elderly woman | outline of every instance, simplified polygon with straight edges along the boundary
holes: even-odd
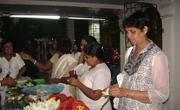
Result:
[[[0,54],[0,67],[2,71],[0,74],[0,79],[1,81],[6,78],[10,77],[14,79],[16,78],[23,77],[21,76],[25,73],[26,69],[25,64],[23,60],[18,53],[14,53],[13,50],[13,46],[10,40],[6,39],[4,39],[1,44],[1,48],[3,52],[1,53]],[[4,86],[0,88],[1,89],[0,93],[1,91],[1,105],[3,105],[5,101],[5,93],[6,95],[5,91],[7,90],[7,86]]]
[[[68,84],[67,79],[74,76],[74,69],[77,64],[77,60],[70,54],[70,51],[72,47],[71,40],[67,37],[63,36],[60,36],[56,37],[56,38],[53,46],[56,53],[55,53],[49,61],[45,64],[43,64],[39,62],[27,54],[23,53],[21,53],[22,58],[26,60],[30,60],[35,66],[44,71],[50,70],[52,68],[51,80],[50,78],[48,81],[50,83],[64,83],[62,84],[66,87],[65,88],[62,92],[68,96],[74,96],[75,98],[75,87],[69,85],[69,82]]]
[[[128,49],[130,50],[127,50],[124,69],[123,70],[124,75],[121,86],[115,85],[109,87],[109,95],[115,97],[119,97],[119,99],[118,110],[131,110],[129,109],[138,110],[142,109],[147,110],[162,110],[163,108],[162,104],[168,99],[169,95],[169,77],[168,60],[166,56],[160,48],[148,38],[148,34],[150,27],[150,20],[145,13],[141,11],[137,11],[124,20],[123,25],[127,34],[128,39],[129,39],[133,46]]]

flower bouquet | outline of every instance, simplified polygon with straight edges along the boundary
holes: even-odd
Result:
[[[26,95],[27,94],[25,94],[20,91],[23,89],[17,86],[13,87],[12,86],[10,90],[6,92],[6,101],[4,105],[2,105],[0,106],[8,109],[11,108],[21,108],[19,109],[24,108],[22,107],[26,105],[26,104],[24,100],[24,99]]]
[[[41,101],[43,102],[39,101],[36,103],[31,103],[27,106],[22,109],[27,110],[57,110],[57,109],[60,105],[60,100],[55,101],[53,98],[52,99],[43,101]]]

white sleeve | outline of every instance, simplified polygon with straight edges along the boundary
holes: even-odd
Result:
[[[92,89],[95,90],[99,90],[97,89],[102,90],[103,90],[108,87],[110,86],[111,77],[110,74],[112,74],[104,69],[100,69],[98,70],[94,73],[93,72],[94,75],[92,79],[93,79],[92,85]]]
[[[56,53],[51,57],[50,61],[53,63],[56,62],[59,56],[59,55],[60,54]]]
[[[19,69],[21,69],[25,64],[23,60],[17,52],[16,54],[16,58]]]
[[[86,62],[83,64],[84,63],[80,63],[80,64],[76,66],[74,70],[76,75],[82,75],[88,70],[88,66]]]
[[[150,102],[152,103],[156,103],[163,102],[167,100],[169,96],[169,73],[168,64],[168,60],[165,54],[161,52],[157,53],[154,57],[152,61],[152,74],[154,90],[150,91],[149,90],[151,97]]]

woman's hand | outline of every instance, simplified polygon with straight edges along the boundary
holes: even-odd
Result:
[[[61,83],[61,80],[56,78],[51,78],[53,79],[50,79],[46,82],[51,83],[53,83],[58,84],[56,83]]]
[[[14,79],[11,77],[7,78],[6,77],[3,81],[5,85],[16,85],[17,84],[16,80],[18,79]]]
[[[18,79],[22,77],[23,76],[19,74],[15,77]]]
[[[80,82],[80,81],[73,77],[71,77],[71,78],[67,80],[70,84],[74,86],[78,86]]]
[[[22,59],[27,60],[29,60],[33,58],[29,55],[25,53],[21,52],[22,53],[19,53],[22,58]]]
[[[109,87],[109,95],[113,97],[122,97],[123,92],[123,88],[119,88],[119,86],[117,85],[113,85]]]

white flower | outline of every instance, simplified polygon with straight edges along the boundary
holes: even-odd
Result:
[[[105,92],[104,90],[102,93],[102,96],[106,96],[109,95],[109,88],[107,88]]]
[[[23,108],[25,110],[56,110],[60,105],[60,100],[56,101],[52,98],[50,100],[46,101],[46,100],[43,102],[38,101],[37,103],[29,103],[31,104]]]

